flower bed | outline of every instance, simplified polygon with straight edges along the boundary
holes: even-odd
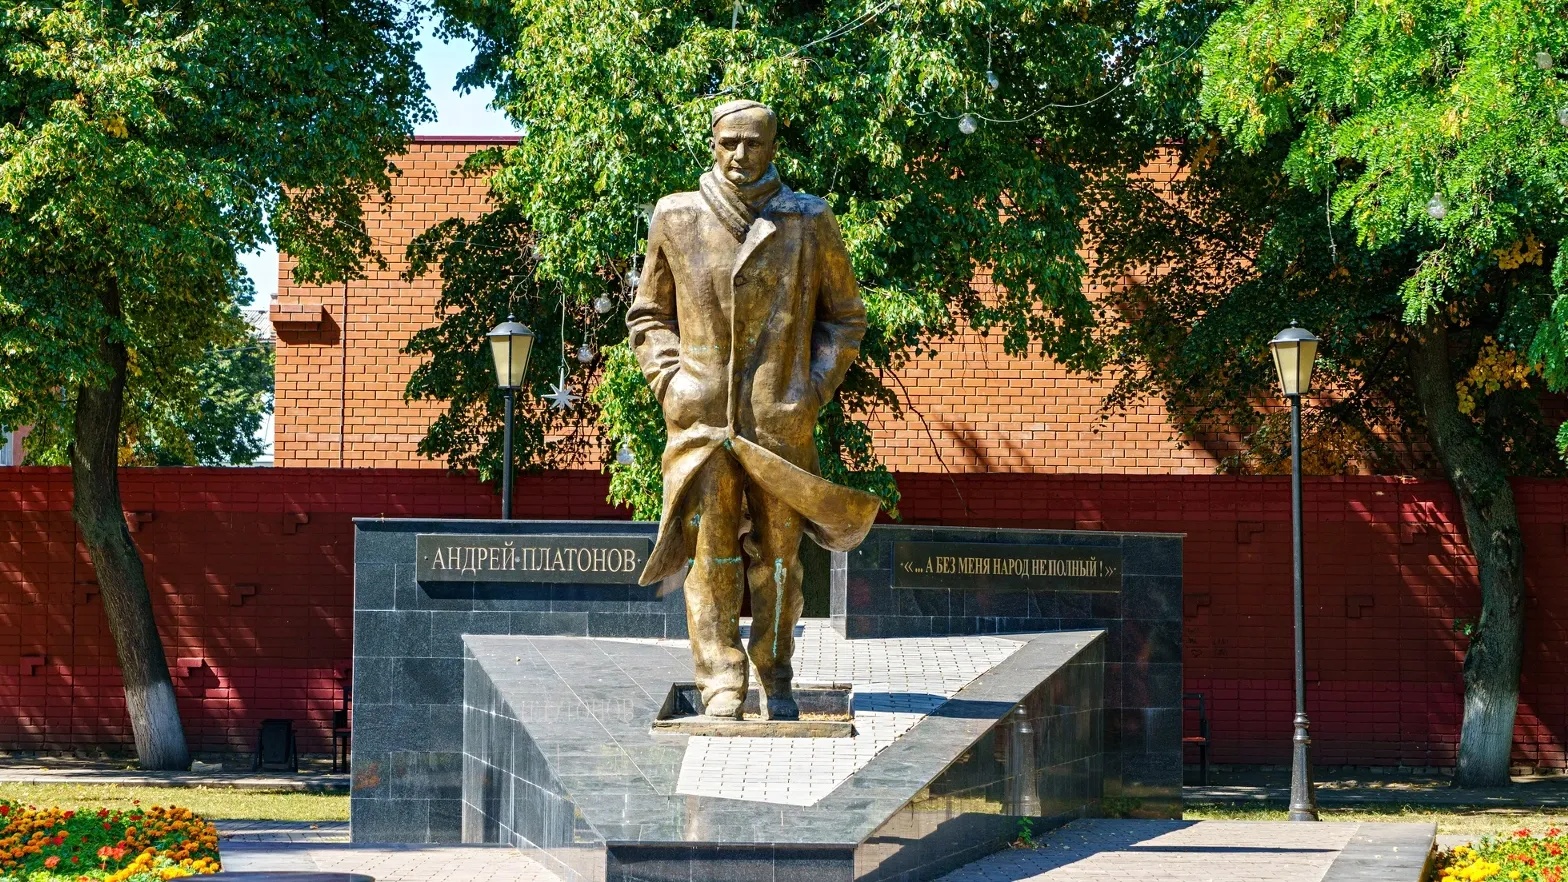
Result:
[[[1437,860],[1439,882],[1481,882],[1486,879],[1500,882],[1568,882],[1568,838],[1562,829],[1552,827],[1538,836],[1528,829],[1521,829],[1510,835],[1483,838],[1472,845],[1455,847],[1439,853]]]
[[[0,882],[100,882],[152,882],[186,876],[215,873],[219,870],[216,827],[184,809],[172,806],[135,807],[128,811],[76,811],[57,808],[43,809],[0,800]]]

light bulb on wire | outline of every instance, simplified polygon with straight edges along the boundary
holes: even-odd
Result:
[[[602,294],[593,301],[593,307],[596,312],[601,315],[605,315],[611,312],[614,308],[614,302],[606,295]]]
[[[596,354],[594,348],[588,343],[584,342],[577,350],[576,355],[578,361],[583,364],[588,364],[594,361]]]
[[[994,92],[999,88],[1000,82],[999,78],[995,72],[991,70],[987,70],[985,74],[985,81],[988,90]]]
[[[616,454],[616,461],[623,466],[630,466],[635,464],[637,460],[635,453],[627,443],[623,442]]]
[[[966,135],[972,134],[978,129],[978,119],[971,113],[966,113],[960,116],[957,126],[960,132]]]
[[[640,272],[635,268],[628,271],[625,277],[626,282],[629,288],[635,291],[640,283]]]
[[[1426,204],[1426,212],[1433,220],[1441,220],[1445,218],[1449,210],[1449,204],[1445,197],[1440,193],[1435,193]]]
[[[1541,51],[1536,53],[1534,58],[1536,66],[1542,71],[1551,70],[1554,66],[1554,58],[1549,52]]]
[[[1556,116],[1558,122],[1565,127],[1568,127],[1568,106],[1557,109]]]

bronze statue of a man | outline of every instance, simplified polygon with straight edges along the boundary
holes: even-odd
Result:
[[[702,175],[698,191],[673,194],[659,201],[652,216],[644,272],[627,318],[631,344],[665,416],[669,438],[663,458],[663,513],[656,545],[640,579],[645,586],[690,566],[684,587],[696,677],[708,716],[739,718],[748,685],[747,655],[757,671],[769,719],[798,717],[792,694],[794,627],[803,609],[799,545],[803,533],[830,550],[850,550],[862,541],[877,513],[877,497],[821,479],[813,436],[818,410],[835,392],[858,353],[867,317],[835,218],[825,201],[784,187],[773,165],[778,121],[770,108],[753,101],[730,101],[711,111],[712,168]],[[752,622],[749,644],[742,650],[739,619],[744,591],[750,586]]]

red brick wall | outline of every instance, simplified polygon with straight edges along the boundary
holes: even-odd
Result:
[[[140,548],[190,742],[196,750],[253,750],[259,720],[274,716],[306,721],[300,750],[326,753],[331,741],[328,728],[351,657],[353,516],[496,517],[499,498],[478,482],[437,472],[244,469],[136,469],[122,471],[123,498]],[[131,742],[117,665],[90,563],[73,527],[68,469],[0,469],[0,748],[55,749]],[[516,508],[523,517],[615,517],[598,474],[519,477]],[[201,659],[180,677],[181,659]]]
[[[352,516],[495,516],[499,505],[491,490],[464,476],[411,470],[168,469],[123,471],[126,509],[143,513],[137,532],[170,660],[201,658],[177,683],[184,718],[196,750],[252,749],[256,723],[273,715],[307,722],[301,750],[325,752],[328,723],[350,655]],[[1462,641],[1451,624],[1479,611],[1473,564],[1459,541],[1457,505],[1443,482],[1359,477],[1306,481],[1310,700],[1317,760],[1325,764],[1450,765],[1460,721]],[[915,523],[1186,532],[1186,686],[1209,696],[1217,763],[1287,762],[1291,713],[1289,494],[1287,479],[1210,476],[901,474],[906,519]],[[114,659],[88,563],[69,516],[69,474],[62,469],[0,469],[0,748],[49,749],[129,742]],[[1518,763],[1567,768],[1568,665],[1568,481],[1516,480],[1531,590],[1523,695],[1516,737]],[[605,504],[606,478],[590,471],[521,476],[517,507],[522,517],[617,518],[625,514]]]
[[[362,281],[326,288],[294,285],[289,260],[281,260],[276,330],[276,466],[444,467],[419,455],[416,447],[441,405],[404,402],[403,389],[418,361],[398,352],[415,330],[433,324],[440,282],[434,274],[411,283],[400,280],[406,243],[439,220],[454,216],[472,217],[487,209],[485,184],[453,174],[467,156],[498,139],[416,138],[407,155],[394,159],[403,175],[394,182],[392,203],[366,203],[368,229],[390,265]],[[1102,421],[1099,404],[1108,386],[1068,373],[1044,357],[1016,358],[1004,354],[997,338],[965,332],[911,365],[900,376],[909,404],[901,418],[884,417],[873,421],[878,452],[895,471],[998,471],[1157,474],[1213,473],[1216,457],[1201,447],[1184,445],[1166,422],[1162,405],[1152,403]],[[1175,166],[1154,163],[1146,173],[1169,178]],[[284,321],[303,308],[316,322]]]
[[[408,283],[399,277],[407,269],[403,251],[415,235],[452,216],[474,217],[486,211],[488,190],[484,183],[455,174],[464,159],[487,142],[477,139],[456,143],[449,139],[423,138],[414,144],[410,154],[394,159],[402,174],[393,181],[394,201],[384,204],[378,196],[365,204],[367,230],[388,264],[385,270],[367,266],[367,278],[346,285],[306,286],[292,283],[293,262],[285,255],[279,260],[280,286],[273,314],[276,336],[274,464],[295,467],[444,468],[418,454],[417,444],[444,405],[434,402],[405,402],[402,392],[418,360],[399,352],[416,330],[431,324],[440,289],[439,277],[432,275]]]

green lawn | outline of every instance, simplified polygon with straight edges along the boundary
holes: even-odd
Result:
[[[187,808],[207,820],[228,819],[294,820],[306,821],[327,820],[346,821],[349,815],[349,796],[345,793],[324,794],[199,787],[168,788],[103,784],[57,784],[41,785],[0,783],[0,797],[35,806],[130,808],[136,799],[143,805],[176,805]]]
[[[1568,827],[1568,809],[1532,809],[1438,808],[1386,804],[1351,808],[1320,808],[1320,817],[1326,821],[1397,822],[1436,822],[1438,833],[1477,837],[1523,829],[1541,830],[1551,826]],[[1203,804],[1189,804],[1185,807],[1184,820],[1285,820],[1286,808],[1278,806],[1250,806]]]

